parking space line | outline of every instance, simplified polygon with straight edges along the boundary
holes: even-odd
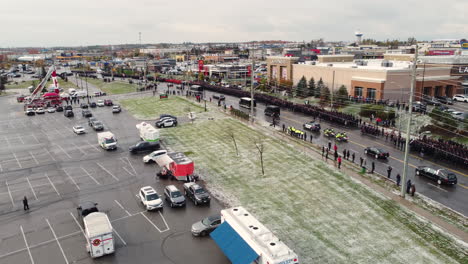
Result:
[[[160,211],[158,211],[159,214],[163,220],[167,228],[168,229],[166,229],[160,232],[162,232],[169,231],[170,229],[165,219]]]
[[[37,160],[34,155],[33,155],[31,151],[29,151],[29,153],[32,157],[37,165],[39,165],[38,161]]]
[[[50,183],[57,194],[58,195],[60,196],[60,194],[57,190],[55,186],[51,180],[50,179],[47,173],[45,173],[45,175]]]
[[[57,160],[53,157],[48,149],[46,149],[47,152],[54,162],[55,161]]]
[[[22,167],[15,153],[12,153],[18,164],[21,169]]]
[[[70,264],[69,263],[66,256],[60,243],[58,239],[54,230],[50,224],[49,220],[47,218],[45,219],[55,239],[66,262],[66,264]]]
[[[75,181],[71,176],[70,173],[69,175],[65,169],[63,169],[64,173],[68,176],[75,185],[79,191],[80,189],[80,188]]]
[[[15,206],[14,202],[10,189],[7,181],[5,181],[8,192],[13,206]]]
[[[125,158],[120,158],[124,163],[128,163],[133,171],[134,172],[133,174],[127,170],[126,171],[131,175],[135,176],[137,175],[136,171],[128,158],[127,157],[124,159]],[[127,161],[125,161],[126,158]],[[124,168],[125,170],[125,167]]]
[[[20,229],[25,243],[26,247],[27,250],[32,264],[34,264],[34,260],[31,253],[28,243],[26,239],[24,231],[22,226],[20,224]]]
[[[96,183],[96,184],[100,185],[100,183],[86,170],[82,167],[79,167]]]
[[[28,177],[27,176],[26,174],[25,176],[27,181],[29,185],[34,196],[37,201],[38,199],[34,190],[32,186]]]
[[[125,167],[122,168],[130,175],[132,176],[136,176],[134,175]]]
[[[3,169],[0,162],[0,172],[3,172]]]
[[[99,151],[99,149],[98,148],[87,141],[86,141],[88,144],[89,145],[97,151]]]
[[[132,216],[131,215],[117,200],[114,200],[120,208],[126,212],[128,216]]]
[[[11,145],[7,137],[5,135],[4,138],[8,145],[8,147],[11,147]]]
[[[25,144],[21,136],[18,135],[19,140],[20,140],[23,145]]]
[[[57,146],[71,159],[73,158],[59,145],[55,145]]]
[[[100,164],[96,162],[96,164],[109,174],[115,179],[118,181],[120,180],[110,172]]]
[[[33,136],[34,138],[37,142],[37,143],[41,143],[40,142],[34,134],[32,134],[32,138]]]
[[[86,155],[86,153],[82,150],[80,149],[82,148],[78,147],[75,143],[72,144],[84,155]]]
[[[113,231],[122,242],[126,247],[127,244],[116,230],[116,229],[113,228]]]
[[[163,232],[148,218],[143,212],[139,213],[154,227],[161,233]]]

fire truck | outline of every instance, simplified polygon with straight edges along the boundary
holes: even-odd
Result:
[[[51,66],[45,76],[38,85],[32,92],[31,95],[24,100],[25,103],[24,108],[25,112],[29,108],[33,108],[62,105],[63,98],[59,94],[59,90],[56,72],[55,66]],[[50,77],[52,76],[53,84],[52,88],[41,96],[41,92],[44,88],[47,82]]]

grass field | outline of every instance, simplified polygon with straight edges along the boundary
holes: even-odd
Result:
[[[201,119],[192,124],[181,124],[175,129],[161,130],[161,136],[171,149],[188,153],[195,163],[198,171],[208,184],[208,189],[230,205],[243,205],[301,256],[301,263],[468,263],[468,250],[402,208],[396,203],[376,193],[320,160],[316,160],[302,153],[299,149],[255,131],[235,120],[220,116],[214,120]],[[263,141],[264,147],[265,176],[261,175],[259,156],[254,144],[254,140]],[[240,152],[237,157],[233,141],[229,135],[232,130]]]
[[[121,105],[127,109],[139,119],[153,119],[158,118],[160,114],[171,114],[175,116],[186,116],[190,112],[194,112],[199,113],[205,110],[199,106],[194,103],[177,96],[171,96],[166,99],[159,99],[159,96],[155,96],[153,97],[147,97],[143,98],[122,100],[120,101]]]
[[[6,89],[25,89],[33,85],[33,82],[35,87],[39,84],[40,80],[35,80],[33,81],[29,80],[31,81],[19,82],[18,83],[18,84],[13,83],[6,85]],[[75,84],[69,81],[70,82],[66,82],[60,78],[57,78],[59,85],[59,87],[64,88],[62,89],[66,90],[69,88],[79,88]],[[53,84],[52,80],[51,80],[47,82],[46,87],[48,87],[52,84]]]
[[[87,82],[94,85],[100,89],[108,94],[122,94],[127,93],[136,92],[136,85],[122,82],[114,81],[115,82],[106,83],[101,80],[97,79],[87,78]]]
[[[32,85],[32,81],[27,81],[23,82],[18,82],[16,85],[15,82],[11,82],[10,84],[6,84],[5,87],[7,89],[23,89],[27,88]],[[35,85],[36,85],[40,82],[38,81],[34,81]]]

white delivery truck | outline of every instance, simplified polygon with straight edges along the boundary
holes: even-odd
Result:
[[[137,130],[138,128],[140,138],[144,141],[153,142],[158,142],[160,138],[159,130],[154,127],[150,124],[146,122],[143,122],[136,125]]]
[[[86,248],[92,258],[96,258],[108,254],[112,254],[115,250],[113,236],[113,229],[111,224],[106,214],[101,212],[95,212],[91,213],[84,217],[83,221],[85,230],[84,229],[87,242]]]
[[[117,147],[117,140],[112,132],[101,132],[97,134],[98,138],[98,142],[101,147],[106,150],[116,149]]]
[[[245,209],[241,207],[228,208],[230,209],[221,210],[221,225],[216,228],[210,235],[229,259],[233,262],[245,264],[299,264],[299,257],[285,244]]]

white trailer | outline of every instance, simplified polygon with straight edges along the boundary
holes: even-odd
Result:
[[[106,214],[101,212],[94,212],[84,217],[83,221],[85,229],[85,234],[87,241],[86,248],[92,258],[96,258],[105,255],[114,253],[115,250],[113,236],[113,229],[111,224]]]
[[[159,141],[160,137],[159,130],[154,127],[150,124],[146,122],[143,122],[136,125],[137,130],[138,128],[140,138],[145,141],[151,142],[155,142]]]
[[[245,264],[299,264],[299,257],[285,244],[245,209],[241,207],[228,208],[230,209],[221,210],[221,216],[222,224],[213,231],[210,235],[229,259],[234,263]]]
[[[108,150],[117,148],[117,140],[113,133],[109,132],[101,132],[97,134],[98,138],[98,142],[100,146],[104,149]]]

